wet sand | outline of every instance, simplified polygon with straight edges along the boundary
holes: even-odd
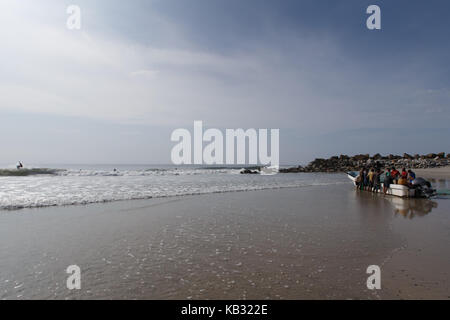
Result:
[[[416,169],[414,170],[417,176],[420,176],[425,178],[440,179],[445,179],[450,180],[450,166],[446,166],[446,167],[433,168],[425,169]]]
[[[450,224],[450,199],[412,201],[357,191],[350,185],[320,186],[300,188],[217,194],[75,206],[0,212],[0,298],[5,299],[404,299],[448,299],[450,295],[450,253],[448,249]],[[366,288],[366,268],[373,264],[381,266],[382,290],[371,291]],[[74,263],[82,269],[81,290],[67,290],[65,269]]]

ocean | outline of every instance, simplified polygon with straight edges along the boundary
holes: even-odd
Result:
[[[240,167],[205,167],[162,165],[157,166],[135,165],[57,165],[47,166],[39,165],[19,170],[10,167],[0,168],[0,210],[11,210],[25,208],[87,204],[125,200],[158,198],[188,195],[287,188],[349,183],[345,175],[321,174],[291,174],[287,173],[272,175],[248,175],[240,174]]]

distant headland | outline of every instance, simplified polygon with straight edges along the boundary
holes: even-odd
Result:
[[[360,154],[352,156],[345,155],[333,156],[327,159],[317,158],[304,167],[300,166],[280,169],[279,172],[283,173],[310,172],[340,172],[357,171],[364,167],[377,167],[384,168],[389,167],[423,169],[430,168],[443,167],[450,164],[450,154],[446,154],[445,151],[437,154],[433,153],[422,155],[417,154],[413,155],[405,153],[401,156],[397,155],[391,155],[383,156],[378,153],[372,156],[368,154]]]

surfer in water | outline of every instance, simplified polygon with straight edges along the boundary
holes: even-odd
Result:
[[[19,169],[23,168],[23,164],[19,161],[16,166],[17,170],[21,170]]]

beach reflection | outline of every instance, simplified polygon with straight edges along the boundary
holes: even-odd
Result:
[[[368,205],[376,210],[386,211],[387,207],[385,206],[386,202],[389,204],[389,208],[392,209],[395,216],[402,216],[406,218],[412,219],[416,217],[421,217],[426,215],[434,209],[438,207],[438,202],[428,199],[407,199],[379,194],[371,193],[363,191],[363,192],[356,190],[355,194],[359,204],[360,204],[366,213]]]
[[[430,178],[428,179],[433,185],[434,186],[438,188],[449,188],[450,186],[450,180],[444,179],[440,179]]]
[[[427,199],[406,199],[390,197],[386,197],[393,206],[394,208],[394,212],[395,216],[402,216],[406,218],[412,219],[416,217],[421,217],[426,215],[432,211],[433,209],[438,207],[438,203],[434,201]]]

